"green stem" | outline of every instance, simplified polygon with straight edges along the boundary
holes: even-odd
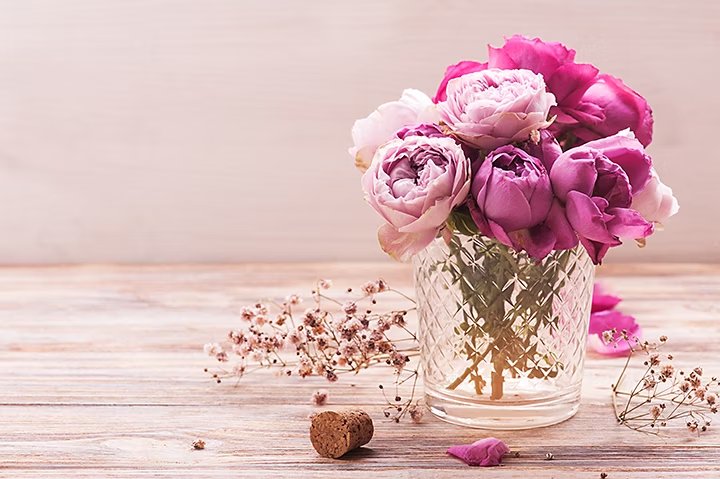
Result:
[[[447,387],[452,391],[469,379],[478,395],[487,381],[479,373],[481,363],[489,356],[492,369],[490,375],[491,399],[500,400],[504,394],[505,370],[515,377],[521,371],[530,372],[532,377],[554,377],[561,365],[548,359],[552,352],[542,354],[537,351],[538,333],[543,327],[558,320],[553,313],[553,301],[566,282],[560,279],[560,273],[571,274],[567,269],[573,251],[554,252],[540,264],[523,254],[512,253],[506,246],[478,235],[466,237],[464,245],[460,235],[454,235],[449,244],[450,256],[444,261],[444,270],[451,275],[453,284],[458,286],[462,299],[458,312],[462,309],[463,320],[458,331],[463,341],[463,353],[471,364]]]

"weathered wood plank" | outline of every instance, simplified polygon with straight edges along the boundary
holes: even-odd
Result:
[[[331,385],[321,378],[280,378],[263,371],[245,377],[239,385],[213,383],[201,369],[214,365],[200,350],[204,342],[219,339],[237,322],[236,306],[263,297],[281,297],[292,291],[307,292],[319,277],[333,278],[342,297],[344,288],[381,276],[402,290],[411,288],[411,276],[407,265],[295,265],[0,268],[0,477],[213,477],[229,474],[251,477],[357,477],[380,474],[392,477],[476,477],[479,473],[444,455],[445,448],[492,434],[506,441],[521,456],[507,458],[506,465],[489,473],[493,477],[598,477],[604,471],[612,478],[697,477],[720,471],[720,433],[713,430],[697,438],[681,429],[670,430],[664,439],[639,434],[614,423],[609,388],[619,372],[623,359],[588,354],[581,409],[574,419],[553,427],[527,431],[491,433],[448,425],[429,417],[420,424],[386,422],[380,413],[384,403],[376,385],[391,382],[389,370],[377,367]],[[720,266],[673,265],[664,268],[629,266],[604,268],[599,275],[625,298],[622,310],[635,315],[649,338],[667,333],[678,367],[704,366],[707,373],[720,374],[720,358],[715,353],[720,342]],[[362,406],[376,419],[376,435],[368,446],[338,462],[321,458],[310,448],[307,415],[320,409],[310,405],[309,396],[319,387],[330,390],[330,406]],[[198,436],[208,442],[205,451],[192,451],[189,444]],[[554,455],[553,461],[543,460],[548,451]]]

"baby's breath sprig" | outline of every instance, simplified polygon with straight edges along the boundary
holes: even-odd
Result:
[[[206,370],[219,383],[226,378],[235,378],[239,381],[244,375],[262,369],[275,369],[280,375],[321,376],[334,383],[342,374],[357,373],[371,366],[380,365],[391,366],[394,380],[394,396],[389,398],[382,387],[387,404],[384,415],[398,423],[406,414],[416,421],[422,419],[423,407],[414,399],[420,368],[410,368],[407,364],[420,355],[417,335],[407,327],[406,315],[416,309],[414,299],[391,288],[383,279],[364,283],[353,299],[342,301],[329,296],[327,292],[332,288],[332,280],[320,280],[311,294],[312,306],[299,313],[303,299],[297,294],[288,295],[284,301],[263,301],[241,308],[239,314],[244,323],[243,327],[230,331],[226,343],[211,343],[204,346],[205,352],[221,363],[231,363],[232,367],[223,367],[215,371]],[[378,297],[392,293],[408,302],[408,308],[388,311],[377,311]],[[410,390],[404,399],[401,392],[405,390]],[[346,292],[352,295],[354,291],[350,287]]]
[[[718,379],[714,376],[708,380],[703,378],[703,369],[698,366],[687,374],[673,365],[673,354],[662,355],[660,351],[669,338],[661,336],[658,342],[641,341],[636,337],[630,337],[626,331],[622,331],[616,341],[626,341],[630,348],[627,359],[617,382],[612,386],[614,410],[618,422],[634,430],[656,435],[671,422],[681,423],[692,433],[706,432],[711,423],[710,414],[716,414],[718,410]],[[621,389],[631,364],[631,360],[638,355],[642,358],[643,375],[630,391]],[[611,330],[602,334],[604,339],[608,344],[617,335],[617,331]]]

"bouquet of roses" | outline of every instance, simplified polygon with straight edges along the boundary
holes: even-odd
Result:
[[[514,399],[534,397],[523,378],[537,380],[541,390],[554,383],[558,397],[578,397],[592,286],[593,264],[600,264],[610,247],[621,245],[621,238],[635,239],[639,245],[679,208],[670,188],[661,182],[645,149],[652,140],[653,115],[645,99],[613,76],[600,73],[594,65],[575,62],[575,51],[562,45],[515,35],[500,48],[490,47],[488,62],[463,61],[448,68],[433,100],[418,90],[406,90],[398,101],[383,104],[368,117],[357,121],[352,130],[354,145],[349,151],[364,174],[361,183],[368,203],[387,221],[377,232],[382,249],[401,262],[414,257],[421,332],[426,399],[432,410],[444,411],[443,398],[459,401],[463,394],[483,395],[486,384],[491,386],[491,401],[501,400],[510,387]],[[576,402],[565,410],[577,410]]]
[[[393,257],[405,261],[429,245],[440,234],[449,242],[454,232],[478,233],[539,260],[554,250],[569,250],[581,243],[595,264],[599,264],[610,247],[622,244],[620,238],[636,239],[642,246],[658,225],[679,210],[671,189],[661,182],[645,149],[652,140],[653,114],[644,98],[611,75],[601,74],[594,65],[575,62],[575,51],[558,44],[515,35],[500,48],[489,46],[487,63],[465,61],[449,66],[433,100],[418,90],[406,89],[399,100],[383,104],[368,117],[357,121],[352,130],[354,145],[349,151],[364,174],[361,181],[368,203],[388,222],[377,232],[381,248]]]

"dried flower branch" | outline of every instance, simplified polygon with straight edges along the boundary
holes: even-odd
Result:
[[[613,339],[618,333],[613,329],[602,335],[608,341],[624,341],[630,346],[627,360],[616,384],[612,386],[615,414],[618,422],[634,430],[651,434],[659,434],[661,428],[667,426],[670,421],[682,422],[690,432],[696,433],[705,432],[711,423],[710,415],[718,412],[718,379],[714,377],[709,380],[704,380],[702,367],[696,367],[688,375],[682,370],[678,370],[672,365],[673,356],[669,354],[661,358],[660,348],[667,342],[667,336],[661,336],[658,343],[639,340],[628,335],[626,330],[621,331],[618,339]],[[621,391],[622,383],[626,378],[632,359],[636,354],[642,357],[644,370],[641,378],[630,391]]]
[[[341,301],[330,296],[325,292],[333,287],[331,280],[320,280],[312,294],[312,306],[299,313],[303,300],[298,294],[291,294],[282,302],[270,300],[243,307],[239,312],[245,326],[229,332],[227,343],[209,343],[204,346],[204,351],[221,363],[234,363],[231,368],[221,368],[217,371],[208,371],[218,383],[227,378],[241,378],[246,374],[262,369],[276,369],[281,375],[322,376],[331,382],[337,381],[341,374],[356,373],[371,366],[388,365],[392,367],[394,382],[394,396],[389,398],[381,384],[387,404],[385,416],[397,422],[407,414],[416,421],[422,418],[422,408],[414,398],[419,374],[417,369],[407,368],[411,358],[419,356],[419,347],[416,334],[407,328],[406,314],[415,310],[415,301],[407,295],[392,289],[383,279],[362,284],[354,300]],[[408,301],[408,308],[399,310],[375,311],[379,296],[392,293]],[[409,393],[404,400],[400,390],[409,388]]]

